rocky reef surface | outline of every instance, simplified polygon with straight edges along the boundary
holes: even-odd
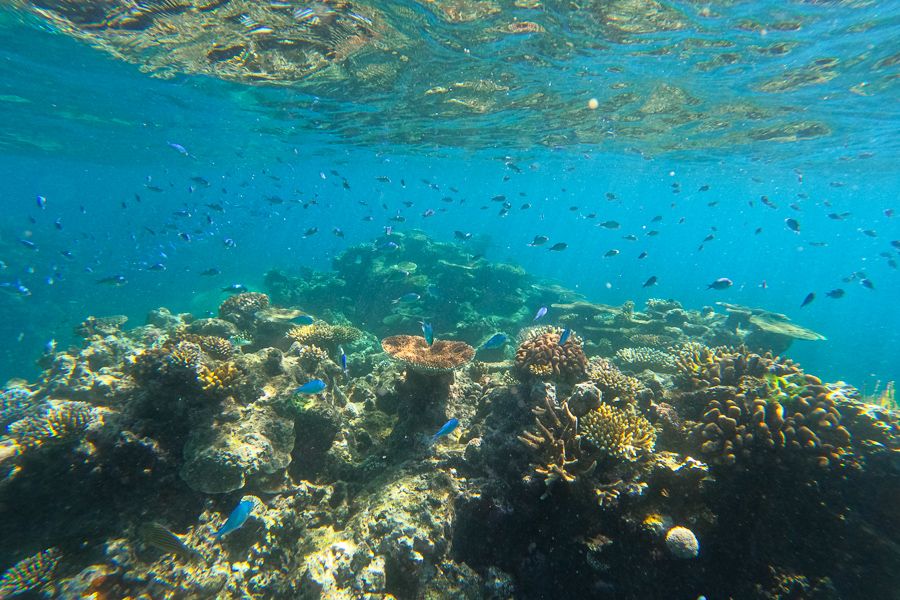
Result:
[[[78,328],[83,345],[46,355],[38,381],[9,381],[0,394],[1,539],[17,541],[0,546],[0,597],[113,598],[698,598],[891,598],[897,593],[900,540],[896,499],[900,493],[900,421],[892,406],[872,402],[847,384],[823,382],[780,355],[792,339],[816,336],[779,315],[737,306],[690,311],[671,300],[650,300],[645,308],[597,306],[509,266],[489,263],[415,233],[355,248],[336,259],[333,273],[268,274],[269,292],[230,295],[212,319],[154,309],[145,324],[129,329],[123,317],[87,318]],[[543,303],[560,326],[530,327],[533,308]],[[234,506],[253,498],[246,522],[226,535]],[[414,334],[429,314],[437,336],[433,342]],[[482,349],[484,340],[498,331],[511,334],[506,344]],[[451,418],[460,426],[446,437],[433,435]],[[304,384],[317,381],[325,387],[311,394]]]

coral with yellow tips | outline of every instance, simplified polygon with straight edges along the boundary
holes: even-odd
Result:
[[[201,365],[197,377],[203,390],[214,395],[224,395],[234,391],[241,384],[242,373],[233,362],[227,362],[210,369],[205,365]]]
[[[183,334],[178,337],[182,341],[193,343],[198,345],[204,353],[215,359],[222,360],[226,360],[232,357],[234,353],[234,347],[230,341],[222,337],[210,335]]]
[[[353,342],[361,336],[361,332],[356,328],[345,325],[333,325],[325,323],[313,323],[313,324],[294,327],[288,333],[289,338],[304,345],[313,345],[321,348],[336,349],[337,345]]]

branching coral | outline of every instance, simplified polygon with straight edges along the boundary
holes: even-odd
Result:
[[[247,292],[231,296],[221,303],[218,311],[220,318],[242,325],[248,325],[258,311],[266,309],[269,305],[269,297],[265,294],[254,292]]]
[[[424,338],[417,336],[399,335],[386,338],[382,341],[382,349],[394,359],[403,364],[408,368],[421,373],[441,374],[449,372],[471,361],[474,356],[474,348],[463,342],[442,340],[435,340],[430,346]]]
[[[581,436],[585,442],[584,446],[590,445],[590,449],[611,457],[631,461],[636,460],[642,455],[652,452],[656,438],[656,433],[650,422],[637,412],[632,406],[627,410],[620,409],[607,404],[601,404],[596,408],[590,411],[579,420]]]
[[[560,480],[570,483],[590,474],[596,466],[596,458],[585,456],[581,449],[578,435],[578,419],[569,410],[566,402],[556,405],[550,395],[544,395],[544,406],[537,406],[532,409],[535,419],[536,432],[526,431],[517,438],[540,455],[534,468],[536,473],[543,477],[548,487],[555,481]]]
[[[0,598],[8,598],[44,586],[50,582],[53,573],[61,557],[60,552],[57,548],[50,548],[22,560],[11,567],[0,576]]]
[[[242,378],[242,373],[233,362],[226,362],[213,368],[201,365],[197,377],[203,390],[208,393],[215,395],[226,395],[233,392],[240,386]]]
[[[550,327],[531,331],[521,343],[516,352],[515,366],[522,377],[575,383],[586,379],[587,360],[582,348],[582,340],[573,332],[563,345],[559,343],[563,330],[555,327]]]
[[[617,351],[615,355],[616,362],[623,367],[633,371],[640,371],[647,369],[660,373],[674,373],[677,369],[675,356],[667,352],[649,347],[637,347],[635,348],[624,348]]]
[[[595,357],[590,360],[587,369],[588,378],[602,391],[604,397],[611,401],[617,398],[625,402],[631,402],[643,388],[640,382],[635,378],[624,374],[608,360],[600,357]]]
[[[706,349],[683,355],[680,361],[684,384],[693,391],[682,394],[682,403],[688,411],[699,409],[702,413],[693,431],[701,443],[701,451],[717,464],[730,465],[749,460],[806,460],[822,467],[840,463],[851,451],[851,434],[841,423],[842,417],[834,389],[824,385],[818,378],[804,373],[795,364],[765,355],[751,354],[741,350],[722,348],[714,350]]]
[[[316,323],[308,325],[294,327],[288,333],[288,337],[304,345],[313,345],[326,348],[334,349],[341,344],[346,344],[356,340],[362,335],[359,329],[345,325],[332,325],[325,323]]]
[[[85,403],[64,401],[48,408],[39,414],[27,417],[10,425],[8,429],[10,434],[21,447],[34,449],[41,446],[68,443],[80,439],[90,424],[94,417],[93,409]]]
[[[214,359],[225,360],[231,358],[234,353],[234,347],[230,341],[222,337],[210,335],[184,334],[178,337],[180,340],[196,344],[200,347],[202,351]]]

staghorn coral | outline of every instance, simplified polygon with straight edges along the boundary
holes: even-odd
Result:
[[[341,344],[346,344],[356,340],[362,335],[359,329],[345,325],[332,325],[325,323],[315,323],[308,325],[294,327],[288,333],[288,337],[304,345],[312,345],[334,349]]]
[[[266,294],[255,292],[247,292],[231,296],[221,303],[218,310],[219,317],[225,320],[241,325],[245,325],[250,323],[257,312],[268,308],[269,304],[269,298]]]
[[[624,368],[634,371],[641,371],[648,369],[658,373],[674,373],[677,369],[675,357],[671,354],[654,348],[646,347],[638,347],[636,348],[624,348],[617,351],[615,355],[615,359],[618,364]]]
[[[582,348],[582,340],[573,332],[562,346],[559,342],[563,329],[553,327],[530,330],[517,348],[515,362],[518,373],[523,377],[562,381],[573,383],[584,380],[586,376],[587,360]]]
[[[192,343],[198,345],[204,353],[215,359],[226,360],[232,357],[234,353],[234,347],[230,341],[222,337],[210,335],[186,334],[179,335],[179,340]]]
[[[32,449],[48,445],[64,444],[79,439],[90,425],[94,417],[93,409],[88,405],[81,402],[59,401],[50,406],[41,413],[27,417],[10,425],[8,429],[10,434],[21,447]]]
[[[601,391],[605,397],[611,401],[617,398],[625,402],[632,402],[643,388],[640,382],[635,378],[624,374],[614,365],[609,361],[601,357],[595,357],[590,360],[587,369],[587,374],[589,378]]]
[[[61,557],[60,552],[57,548],[49,548],[20,561],[5,571],[0,578],[0,598],[8,598],[48,584]]]
[[[580,434],[584,441],[590,444],[592,451],[619,459],[633,461],[652,451],[656,440],[656,433],[649,421],[632,408],[626,411],[607,404],[601,404],[579,419]]]
[[[420,373],[431,374],[447,373],[470,362],[474,356],[474,348],[463,342],[442,340],[436,340],[429,346],[425,339],[419,336],[399,335],[382,339],[382,347],[386,353],[409,369]]]
[[[212,368],[201,364],[197,377],[202,389],[206,392],[215,395],[227,395],[234,392],[241,384],[243,375],[233,362],[227,362]]]

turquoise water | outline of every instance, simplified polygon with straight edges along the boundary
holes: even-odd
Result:
[[[820,2],[738,1],[336,0],[0,0],[0,382],[0,567],[0,598],[619,598],[628,599],[897,598],[900,427],[891,383],[900,379],[900,3],[871,0]],[[781,353],[803,366],[763,355],[766,347],[709,349],[699,345],[751,340],[759,325],[724,317],[733,304],[782,315],[808,330]],[[482,346],[499,333],[499,348]]]
[[[385,6],[388,15],[403,8],[432,25],[417,41],[405,41],[411,56],[397,78],[375,90],[356,84],[254,85],[177,72],[162,80],[58,31],[58,25],[19,10],[4,9],[2,79],[3,201],[2,280],[23,283],[32,295],[3,294],[3,377],[34,374],[33,363],[49,339],[69,341],[72,326],[88,314],[125,313],[138,320],[150,309],[163,304],[192,311],[213,307],[215,292],[227,283],[257,284],[268,267],[328,269],[333,256],[347,246],[373,239],[385,226],[422,229],[437,239],[451,240],[455,229],[473,233],[487,258],[520,264],[530,273],[549,276],[597,301],[610,304],[670,296],[695,309],[719,300],[778,311],[828,337],[828,342],[797,342],[789,353],[816,372],[868,389],[898,377],[896,299],[899,221],[884,211],[898,210],[896,70],[897,15],[885,3],[711,6],[674,5],[681,29],[614,36],[584,46],[600,24],[558,6],[512,14],[538,16],[547,33],[481,39],[472,30],[499,26],[500,16],[461,25],[436,22],[427,10],[414,6]],[[507,89],[473,97],[491,106],[467,112],[424,91],[489,76]],[[816,124],[810,139],[761,139],[760,129]],[[782,76],[806,69],[822,79],[780,90],[760,91]],[[527,247],[535,234],[570,244],[563,253]],[[716,277],[730,277],[735,286],[720,292],[704,289]],[[840,279],[863,270],[875,289]],[[513,206],[504,218],[491,198],[502,193]],[[96,280],[120,273],[128,284],[107,287]],[[673,100],[669,108],[647,108],[654,97]],[[594,227],[607,219],[622,223],[618,231]],[[773,57],[758,48],[781,44],[784,53]],[[825,292],[844,287],[847,296],[833,301]],[[785,227],[787,217],[800,221],[799,234]],[[640,287],[653,274],[660,279],[655,289]],[[802,310],[799,305],[810,291],[818,298]],[[599,259],[610,248],[622,251],[615,258]],[[198,275],[210,267],[222,272],[212,278]],[[457,53],[449,40],[472,45]],[[165,263],[165,272],[146,271],[155,263]],[[35,206],[38,195],[48,198],[44,210]],[[761,195],[770,198],[777,209],[760,204]],[[23,238],[37,243],[37,250],[21,246]],[[409,30],[411,18],[391,22]],[[716,239],[697,248],[711,231]],[[300,237],[311,226],[319,234]],[[602,106],[589,110],[590,97]]]

